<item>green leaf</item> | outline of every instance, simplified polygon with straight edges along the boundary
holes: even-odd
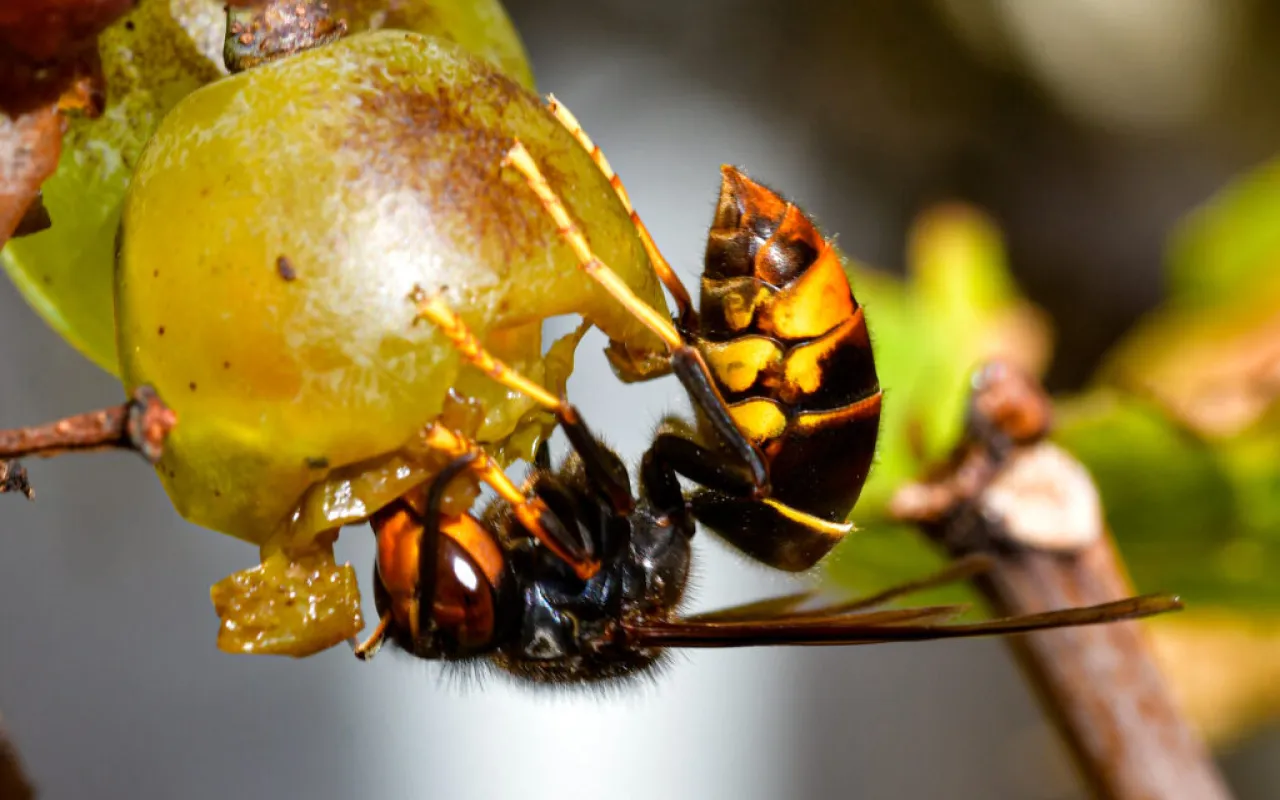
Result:
[[[1086,464],[1099,486],[1109,522],[1127,543],[1150,541],[1162,543],[1199,537],[1207,530],[1221,531],[1223,520],[1233,517],[1232,488],[1221,463],[1207,443],[1172,422],[1160,406],[1112,391],[1102,390],[1057,404],[1058,424],[1053,438]]]
[[[1280,177],[1280,159],[1274,159],[1236,180],[1180,224],[1171,239],[1169,253],[1169,296],[1172,301],[1189,305],[1220,307],[1246,297],[1265,283],[1280,290]]]
[[[910,237],[907,280],[899,280],[857,264],[847,265],[854,292],[866,311],[884,398],[876,463],[852,518],[864,530],[850,537],[831,561],[830,572],[834,580],[866,592],[925,573],[941,564],[940,556],[913,529],[890,522],[886,506],[902,483],[918,478],[926,466],[946,456],[960,435],[974,367],[995,356],[1006,358],[1033,372],[1040,372],[1047,360],[1049,335],[1039,313],[1021,297],[1009,272],[1001,238],[993,222],[972,208],[951,204],[921,215]]]

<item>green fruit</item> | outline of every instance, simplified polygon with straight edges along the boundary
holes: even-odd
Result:
[[[562,359],[542,359],[540,325],[546,317],[579,312],[615,340],[640,349],[659,349],[658,340],[579,269],[574,256],[520,174],[499,164],[516,136],[524,142],[604,260],[649,304],[666,311],[659,285],[624,207],[588,155],[533,94],[480,58],[447,41],[411,33],[386,31],[355,36],[209,84],[181,101],[162,122],[138,163],[124,210],[116,288],[120,365],[126,389],[150,383],[179,415],[158,470],[175,506],[188,520],[262,544],[288,525],[308,487],[351,465],[387,470],[389,454],[407,453],[424,425],[441,413],[451,386],[485,404],[478,439],[498,443],[516,434],[533,405],[461,363],[455,350],[432,324],[414,324],[415,308],[408,298],[415,285],[443,296],[487,346],[538,381],[553,383],[568,372]],[[367,514],[385,500],[355,497]]]
[[[112,263],[121,203],[142,148],[170,108],[194,89],[227,75],[221,59],[226,16],[223,0],[142,0],[138,8],[103,33],[99,47],[108,88],[107,111],[98,119],[72,118],[57,173],[44,186],[44,198],[54,223],[49,230],[11,242],[3,252],[4,267],[27,300],[66,340],[105,370],[118,374],[112,296]],[[530,90],[534,86],[521,43],[498,0],[332,0],[335,15],[347,20],[351,32],[383,28],[410,30],[451,40],[500,66],[511,77]]]

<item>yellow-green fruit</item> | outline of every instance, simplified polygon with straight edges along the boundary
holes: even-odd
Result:
[[[225,24],[225,0],[143,0],[136,9],[102,34],[99,47],[108,88],[106,113],[98,119],[72,118],[57,173],[43,186],[45,202],[55,224],[49,230],[11,242],[2,253],[5,269],[30,304],[68,341],[105,370],[118,373],[111,289],[112,262],[122,200],[141,150],[166,113],[192,90],[227,75],[221,59]],[[449,39],[500,66],[511,77],[532,90],[533,82],[521,43],[498,0],[330,0],[335,15],[346,20],[352,32],[392,27]]]
[[[124,209],[116,291],[121,370],[127,389],[151,383],[179,416],[158,471],[178,511],[194,522],[261,543],[288,522],[306,488],[347,464],[370,463],[405,446],[442,409],[449,387],[460,387],[486,404],[481,440],[500,441],[533,406],[469,367],[461,375],[457,352],[431,323],[414,324],[415,308],[408,298],[415,285],[442,295],[482,340],[535,378],[542,378],[540,324],[546,317],[579,312],[614,338],[646,351],[662,345],[578,268],[575,257],[520,174],[500,162],[516,136],[524,142],[597,251],[646,302],[665,312],[661,291],[627,213],[588,155],[531,92],[455,44],[418,34],[384,31],[355,36],[213,83],[189,95],[167,116],[140,159]]]

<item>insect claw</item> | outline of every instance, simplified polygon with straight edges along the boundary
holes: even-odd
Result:
[[[357,642],[354,637],[348,641],[352,648],[353,654],[360,661],[370,661],[377,653],[386,640],[391,619],[391,615],[389,613],[382,616],[378,624],[368,638],[362,642]]]
[[[500,167],[505,168],[511,166],[514,159],[518,157],[518,153],[523,151],[527,156],[527,151],[519,137],[512,137],[513,144],[504,154],[500,161]]]

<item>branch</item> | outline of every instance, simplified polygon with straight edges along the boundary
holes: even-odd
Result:
[[[1001,364],[985,367],[976,378],[966,437],[950,460],[923,483],[902,487],[891,508],[897,518],[918,524],[928,536],[957,556],[981,552],[995,559],[992,569],[975,579],[975,585],[998,615],[1019,615],[1117,600],[1132,594],[1126,572],[1105,528],[1096,487],[1082,464],[1046,440],[1052,410],[1047,397],[1035,382]],[[1095,796],[1116,800],[1174,796],[1186,800],[1227,800],[1230,795],[1205,744],[1179,711],[1158,668],[1145,635],[1136,622],[1125,622],[1010,637],[1009,644]]]
[[[5,734],[3,728],[0,728],[0,797],[9,800],[30,800],[35,797],[34,789],[26,775],[17,752]]]
[[[0,165],[0,247],[12,235],[26,235],[49,227],[50,221],[40,201],[40,185],[54,172],[60,156],[66,109],[95,115],[101,111],[102,90],[95,41],[97,33],[131,6],[134,0],[7,0],[0,12]],[[155,461],[158,457],[174,416],[149,389],[121,408],[76,417],[46,426],[0,432],[0,493],[19,492],[31,500],[33,493],[25,469],[15,460],[17,456],[51,456],[63,451],[128,447]],[[14,747],[0,728],[0,797],[27,800],[35,795]]]
[[[123,405],[78,415],[47,424],[0,431],[0,461],[9,461],[21,457],[50,457],[70,452],[81,452],[111,449],[124,449],[136,451],[153,464],[159,460],[165,439],[176,423],[176,414],[166,406],[153,389],[144,386],[137,389],[132,399]]]

